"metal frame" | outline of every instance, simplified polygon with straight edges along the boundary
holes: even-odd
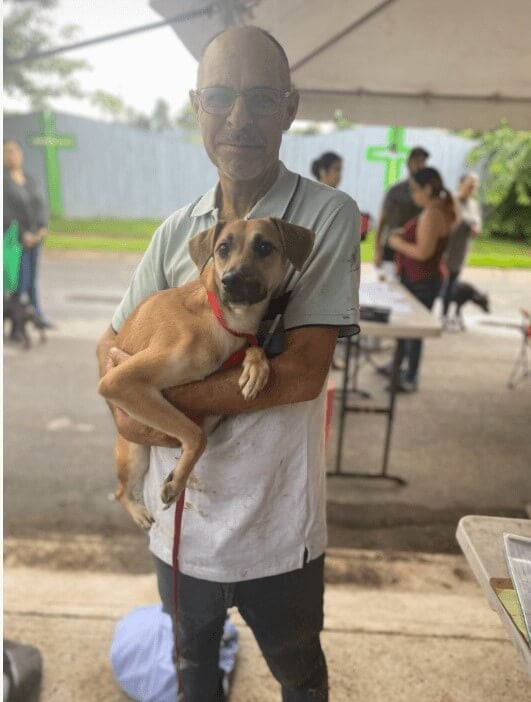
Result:
[[[353,337],[346,339],[345,348],[345,365],[340,400],[339,432],[337,446],[335,471],[327,472],[327,476],[331,476],[360,479],[387,480],[402,486],[407,485],[407,481],[400,477],[388,473],[389,456],[395,409],[396,396],[399,377],[399,339],[396,339],[390,383],[389,402],[387,406],[379,407],[365,407],[355,404],[349,404],[349,397],[356,393],[363,397],[367,394],[357,388],[357,378],[359,366],[360,345],[359,337]],[[350,413],[360,413],[382,414],[387,416],[384,451],[381,469],[379,473],[344,472],[342,468],[343,449],[346,415]],[[354,384],[349,387],[350,373],[350,366],[352,358],[352,346],[355,346],[355,363],[353,376]]]

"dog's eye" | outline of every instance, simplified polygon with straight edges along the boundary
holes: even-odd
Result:
[[[222,258],[226,258],[228,255],[230,251],[230,247],[228,243],[223,242],[217,247],[217,251],[218,255]]]
[[[260,241],[255,244],[254,248],[257,254],[262,257],[265,257],[271,254],[273,250],[272,244],[266,241]]]

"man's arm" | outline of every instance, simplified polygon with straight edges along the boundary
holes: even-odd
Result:
[[[250,401],[244,400],[238,385],[241,367],[217,373],[202,381],[165,390],[164,394],[171,403],[187,414],[196,416],[215,415],[232,415],[262,410],[277,406],[312,400],[318,396],[326,379],[331,362],[337,337],[337,327],[307,327],[286,332],[286,347],[283,353],[270,361],[270,374],[268,383],[255,399]],[[168,445],[166,437],[145,427],[122,412],[116,412],[116,422],[120,433],[127,439],[139,444]]]

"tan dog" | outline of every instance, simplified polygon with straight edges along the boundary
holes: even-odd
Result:
[[[200,278],[181,287],[161,291],[144,300],[122,325],[115,345],[133,356],[111,370],[99,381],[98,392],[115,405],[137,420],[179,440],[183,450],[175,468],[165,481],[161,493],[162,501],[168,506],[178,498],[206,444],[206,434],[219,424],[220,419],[211,417],[200,427],[166,400],[162,392],[166,388],[201,380],[218,370],[229,357],[246,346],[249,337],[255,334],[271,298],[284,279],[287,260],[299,271],[312,250],[315,235],[307,229],[275,219],[256,219],[221,223],[194,236],[189,243],[190,256],[200,271]],[[119,486],[115,496],[139,526],[148,529],[154,520],[145,507],[135,501],[134,493],[141,485],[149,464],[149,447],[131,443],[118,435],[115,450]],[[260,347],[251,346],[245,350],[239,385],[244,398],[253,399],[268,381],[269,366],[265,353]]]

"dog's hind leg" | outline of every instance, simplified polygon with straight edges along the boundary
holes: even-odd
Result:
[[[132,443],[118,434],[115,445],[115,462],[119,484],[114,496],[131,516],[137,525],[147,531],[155,521],[141,501],[141,494],[144,475],[147,471],[149,466],[149,446]]]
[[[133,418],[164,433],[177,439],[181,444],[182,452],[175,468],[168,477],[162,488],[161,495],[162,501],[168,506],[174,502],[185,487],[189,476],[206,445],[206,436],[200,427],[178,410],[162,395],[161,388],[175,385],[175,374],[161,375],[161,368],[167,367],[172,360],[145,350],[139,353],[110,371],[100,380],[98,391],[108,400],[122,409]],[[161,379],[168,377],[161,385]]]
[[[456,319],[458,326],[458,327],[461,331],[465,331],[466,330],[466,326],[463,319],[460,305],[458,305],[456,311]]]

